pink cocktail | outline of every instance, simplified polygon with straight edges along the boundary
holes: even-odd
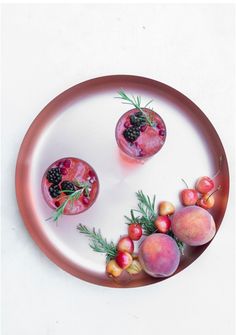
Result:
[[[88,209],[95,202],[99,188],[99,183],[97,175],[93,168],[86,162],[77,158],[70,157],[58,160],[49,166],[44,175],[42,181],[42,191],[45,200],[50,207],[56,210],[62,210],[62,214],[71,215],[80,213]]]
[[[122,115],[117,124],[115,133],[116,135],[116,140],[119,147],[124,153],[131,157],[139,159],[147,158],[154,155],[161,149],[164,144],[166,137],[166,127],[164,122],[160,116],[152,110],[148,108],[144,108],[143,107],[141,111],[135,108],[129,111]]]

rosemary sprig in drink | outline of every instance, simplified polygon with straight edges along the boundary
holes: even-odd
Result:
[[[96,231],[94,227],[91,231],[85,225],[79,224],[77,227],[80,233],[87,235],[91,241],[89,245],[95,252],[104,253],[106,254],[106,261],[109,262],[110,260],[115,258],[117,254],[117,250],[115,244],[112,242],[108,243],[106,239],[102,237],[100,230]]]
[[[150,126],[154,126],[154,125],[149,116],[143,109],[144,108],[145,108],[154,100],[150,100],[142,109],[141,104],[141,96],[137,96],[136,99],[133,95],[132,98],[128,97],[124,90],[121,90],[118,92],[119,96],[115,98],[118,98],[123,100],[122,103],[124,104],[128,104],[133,106],[137,109],[143,113],[146,119],[146,121]]]
[[[81,182],[75,179],[73,183],[76,188],[78,188],[74,191],[70,190],[61,190],[60,193],[62,194],[64,193],[68,195],[67,198],[66,196],[62,196],[60,199],[66,198],[65,201],[59,206],[48,220],[52,219],[53,221],[57,221],[63,214],[66,207],[69,202],[72,208],[74,206],[74,202],[79,199],[79,197],[84,193],[89,199],[89,196],[91,188],[91,184],[88,182]]]

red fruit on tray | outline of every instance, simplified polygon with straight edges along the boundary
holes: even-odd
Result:
[[[134,250],[134,244],[131,238],[127,236],[125,237],[123,237],[118,241],[117,248],[118,251],[128,252],[128,253],[132,254]]]
[[[77,158],[69,157],[71,158],[65,158],[58,160],[49,166],[42,179],[42,191],[45,200],[50,207],[56,210],[54,219],[56,220],[62,214],[70,215],[71,214],[78,214],[88,209],[95,201],[97,197],[99,188],[99,182],[95,170],[86,162]],[[92,182],[90,182],[91,176],[92,178]],[[59,215],[57,218],[57,212]]]
[[[180,252],[176,242],[173,238],[166,234],[158,233],[148,236],[139,247],[139,260],[145,272],[154,277],[166,277],[171,275],[175,272],[178,267],[180,260]]]
[[[199,246],[204,244],[210,241],[214,236],[216,232],[216,228],[214,220],[211,214],[206,210],[200,207],[196,206],[187,206],[189,207],[184,207],[176,211],[172,219],[172,224],[171,228],[176,237],[181,241],[191,246]]]
[[[155,221],[154,224],[158,231],[158,232],[163,233],[167,233],[170,229],[171,225],[171,221],[169,217],[167,216],[158,216]]]
[[[180,195],[181,201],[184,206],[188,206],[195,205],[198,199],[198,192],[194,189],[185,189],[181,191]]]
[[[118,251],[117,255],[115,259],[117,263],[120,267],[120,268],[125,269],[129,267],[132,263],[133,258],[132,257],[128,252]]]
[[[136,223],[133,223],[129,225],[128,230],[128,234],[131,239],[136,241],[140,239],[142,235],[142,229],[141,225]]]
[[[204,194],[209,192],[214,189],[215,183],[214,185],[214,180],[212,178],[205,176],[201,177],[197,180],[195,187],[198,192]]]

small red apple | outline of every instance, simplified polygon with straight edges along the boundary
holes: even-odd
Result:
[[[128,252],[128,253],[132,254],[134,250],[134,244],[131,238],[127,236],[123,237],[118,241],[117,248],[118,251]]]
[[[116,262],[120,268],[125,269],[129,267],[132,263],[133,258],[132,257],[128,252],[118,251],[116,258],[115,257]]]
[[[195,187],[198,192],[204,194],[209,192],[213,189],[215,185],[213,179],[209,178],[211,177],[204,176],[202,177],[200,177],[197,181]]]
[[[157,228],[158,232],[163,233],[167,233],[169,230],[171,226],[171,221],[169,217],[167,216],[158,216],[154,223],[155,227]]]
[[[142,235],[142,229],[141,225],[136,223],[133,223],[129,225],[128,230],[128,234],[131,239],[136,241],[140,239]]]
[[[181,201],[184,206],[188,206],[195,205],[198,199],[198,192],[194,189],[187,189],[189,188],[182,190],[180,194]]]

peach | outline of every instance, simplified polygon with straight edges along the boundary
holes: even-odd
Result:
[[[204,244],[208,242],[212,239],[215,234],[216,230],[215,222],[211,214],[206,210],[200,207],[196,206],[190,206],[179,209],[181,210],[176,211],[173,217],[172,222],[172,230],[176,237],[185,243],[191,246],[199,246]]]
[[[180,260],[180,252],[176,243],[175,240],[168,235],[161,233],[154,233],[156,234],[149,235],[142,243],[139,248],[139,252],[138,257],[143,270],[151,276],[156,277],[166,277],[171,275],[175,272],[178,267]]]

